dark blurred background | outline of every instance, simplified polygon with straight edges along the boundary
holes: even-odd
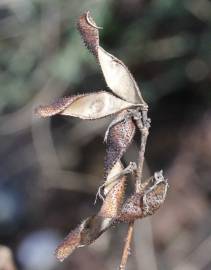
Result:
[[[0,246],[0,270],[13,270],[12,262],[3,267],[5,255],[13,253],[16,269],[33,270],[99,269],[103,270],[116,269],[119,263],[127,228],[124,224],[109,230],[92,245],[78,250],[62,264],[55,261],[53,253],[56,246],[70,230],[84,218],[97,212],[100,202],[94,207],[93,203],[98,186],[102,183],[104,152],[103,136],[110,119],[104,119],[96,121],[83,121],[58,115],[50,119],[36,119],[33,113],[36,105],[48,103],[61,96],[107,88],[99,67],[83,45],[75,26],[76,20],[83,11],[89,10],[98,25],[103,26],[101,33],[101,45],[124,62],[133,74],[150,109],[149,113],[152,123],[146,154],[145,176],[151,175],[154,171],[162,169],[169,180],[170,188],[164,206],[152,217],[136,222],[132,253],[129,259],[128,270],[173,270],[211,270],[211,107],[211,1],[205,0],[91,0],[0,0],[0,7],[0,160]],[[138,147],[137,137],[125,156],[125,162],[135,160]],[[6,258],[11,261],[11,255]]]

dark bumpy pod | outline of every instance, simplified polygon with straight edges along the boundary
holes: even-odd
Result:
[[[163,176],[162,171],[154,173],[154,176],[144,183],[143,184],[143,188],[141,193],[136,193],[129,197],[123,205],[121,213],[117,219],[119,221],[126,222],[130,222],[140,218],[146,217],[150,215],[153,215],[160,207],[164,202],[166,197],[168,186],[167,178],[166,180]]]
[[[120,160],[130,144],[134,136],[135,132],[135,125],[131,117],[127,118],[128,112],[129,111],[125,110],[117,115],[117,124],[115,124],[108,130],[107,143],[105,159],[104,167],[105,173],[104,177],[106,178],[108,174],[118,160]],[[118,123],[118,118],[124,119],[119,122]]]
[[[99,37],[99,35],[98,29],[102,28],[100,27],[98,27],[95,23],[91,16],[90,16],[89,12],[85,12],[87,13],[82,14],[79,19],[77,23],[77,27],[81,35],[86,47],[90,50],[97,59],[98,57]]]

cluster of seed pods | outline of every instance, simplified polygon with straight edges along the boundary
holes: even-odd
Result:
[[[123,155],[132,141],[136,130],[140,128],[141,115],[140,111],[149,109],[146,103],[143,99],[140,91],[133,77],[125,65],[118,59],[104,50],[99,44],[99,28],[95,23],[88,11],[79,18],[77,25],[79,31],[86,46],[95,57],[101,69],[108,87],[115,94],[105,91],[99,91],[91,93],[62,98],[49,105],[40,106],[36,109],[36,113],[42,117],[48,117],[58,114],[76,117],[85,120],[94,120],[112,115],[116,116],[109,126],[105,136],[106,150],[104,168],[104,182],[100,196],[103,197],[101,209],[96,215],[87,218],[73,230],[66,237],[56,250],[56,256],[61,262],[77,248],[88,245],[94,241],[106,230],[112,225],[122,222],[128,223],[153,214],[163,203],[165,199],[168,186],[167,180],[163,176],[162,171],[156,172],[153,176],[143,183],[139,192],[135,192],[129,198],[125,199],[125,190],[127,174],[137,171],[134,163],[130,163],[128,167],[124,168],[121,161]]]

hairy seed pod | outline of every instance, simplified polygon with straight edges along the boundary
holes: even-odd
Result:
[[[127,222],[131,222],[136,220],[137,219],[146,217],[155,213],[165,201],[168,185],[168,184],[167,180],[163,177],[162,172],[162,171],[155,173],[153,178],[151,178],[146,182],[143,184],[143,188],[141,193],[136,193],[129,197],[123,205],[121,212],[121,213],[117,219],[118,221]]]
[[[64,240],[58,247],[55,252],[55,254],[58,260],[62,261],[66,258],[77,248],[91,244],[94,241],[107,229],[112,225],[112,219],[110,218],[104,218],[100,216],[96,215],[95,215],[86,219],[79,225],[67,235],[67,236]]]
[[[129,146],[134,136],[135,132],[135,125],[131,117],[127,117],[129,111],[125,110],[124,111],[118,114],[116,119],[113,121],[116,121],[116,124],[115,124],[109,128],[108,132],[107,141],[105,160],[104,165],[104,177],[106,178],[108,174],[118,160],[120,160],[123,155]],[[119,123],[118,119],[121,119]]]
[[[35,111],[37,115],[43,117],[47,117],[52,116],[58,114],[69,116],[76,117],[86,120],[93,120],[109,116],[110,115],[118,113],[126,109],[134,107],[134,105],[121,99],[116,97],[109,93],[104,91],[99,91],[99,92],[84,94],[61,98],[49,105],[39,106]]]
[[[135,220],[143,217],[143,194],[134,193],[131,197],[129,197],[123,205],[121,212],[121,213],[117,219],[119,221],[124,222],[126,223],[135,221]]]
[[[98,29],[101,28],[97,26],[91,16],[89,12],[85,12],[87,13],[82,14],[79,19],[77,23],[77,27],[81,35],[86,47],[93,53],[96,58],[98,57],[99,38],[99,36]]]
[[[115,218],[120,214],[124,198],[125,192],[125,188],[126,176],[124,175],[114,181],[110,183],[110,179],[114,176],[115,176],[114,173],[118,174],[119,173],[123,170],[123,166],[120,161],[115,164],[115,165],[110,172],[104,184],[105,184],[104,193],[105,198],[103,202],[103,204],[98,215],[105,217],[114,218]]]
[[[57,100],[52,103],[48,105],[41,105],[35,109],[35,114],[39,116],[44,118],[45,117],[53,116],[54,115],[59,114],[69,106],[76,100],[77,100],[80,95],[76,96],[69,97],[65,97],[57,99]]]
[[[130,72],[123,62],[103,49],[99,44],[99,32],[98,30],[102,27],[98,27],[92,18],[89,12],[87,12],[81,15],[77,23],[77,27],[81,35],[86,47],[88,48],[91,53],[95,56],[99,63],[103,73],[106,82],[108,86],[117,96],[134,104],[141,104],[147,106],[141,94],[138,86],[135,80]]]

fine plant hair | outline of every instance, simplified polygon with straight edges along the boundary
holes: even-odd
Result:
[[[133,77],[125,65],[117,58],[110,54],[101,47],[99,43],[99,29],[102,27],[98,27],[88,12],[80,16],[77,23],[77,27],[87,48],[95,57],[102,70],[107,85],[114,94],[114,95],[106,91],[101,91],[85,94],[81,94],[62,98],[49,105],[39,106],[36,110],[37,115],[43,117],[47,117],[60,114],[79,118],[85,120],[94,120],[113,115],[115,116],[114,120],[110,123],[105,134],[104,141],[106,145],[106,149],[104,165],[104,183],[98,188],[97,195],[102,201],[102,205],[98,213],[85,219],[73,230],[69,233],[61,244],[57,248],[55,253],[57,258],[62,261],[66,258],[77,248],[88,245],[95,241],[97,238],[114,224],[124,223],[128,223],[129,227],[124,246],[119,269],[125,269],[128,258],[133,231],[134,223],[136,219],[140,219],[154,214],[163,203],[166,197],[168,186],[167,179],[164,178],[162,170],[154,173],[150,178],[142,182],[143,168],[146,144],[150,126],[150,120],[147,115],[148,111],[148,106],[142,96],[138,86]],[[136,131],[140,133],[140,144],[137,163],[131,162],[124,168],[121,160],[132,141]],[[134,193],[125,199],[125,190],[128,174],[131,174],[134,179]]]

